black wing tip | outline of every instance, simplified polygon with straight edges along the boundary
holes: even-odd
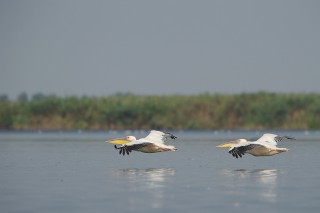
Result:
[[[283,136],[287,139],[292,140],[296,140],[296,138],[295,137],[287,136]]]
[[[177,137],[171,134],[170,138],[174,140],[178,138]]]
[[[296,140],[296,138],[295,137],[287,136],[276,136],[275,139],[276,142],[279,142],[283,140],[284,139],[292,140]]]
[[[234,157],[238,159],[239,157],[242,158],[242,156],[246,153],[241,153],[239,150],[233,149],[228,152]]]
[[[119,150],[119,154],[125,156],[123,155],[127,155],[125,154],[129,155],[131,151],[130,148],[129,150],[127,146],[118,147],[115,145],[114,144],[114,148],[118,150]]]
[[[171,133],[165,132],[165,134],[168,138],[168,136],[172,139],[174,140],[178,138],[172,134]]]

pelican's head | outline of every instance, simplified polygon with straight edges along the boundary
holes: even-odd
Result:
[[[124,138],[109,139],[111,140],[105,141],[111,144],[114,144],[119,145],[128,143],[136,140],[137,139],[133,136],[128,136]]]
[[[136,137],[134,136],[127,136],[126,139],[130,141],[130,142],[135,141],[136,141]]]
[[[231,141],[227,142],[219,145],[215,147],[222,148],[230,148],[234,146],[235,145],[246,142],[248,141],[245,139],[237,139],[239,140]]]

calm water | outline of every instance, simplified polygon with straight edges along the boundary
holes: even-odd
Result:
[[[16,212],[33,213],[42,212],[66,212],[71,213],[94,212],[182,212],[186,213],[203,212],[286,212],[290,213],[299,212],[320,212],[320,131],[300,132],[296,131],[288,132],[268,131],[273,133],[290,135],[296,137],[297,141],[284,141],[278,146],[289,148],[289,152],[271,157],[255,157],[247,155],[241,159],[236,159],[227,153],[227,149],[219,149],[214,146],[231,139],[235,139],[240,137],[249,138],[258,136],[264,132],[207,131],[203,132],[173,132],[179,139],[167,144],[173,144],[179,149],[175,152],[149,154],[134,152],[129,156],[120,156],[112,145],[104,143],[106,139],[123,136],[129,134],[140,136],[146,135],[143,131],[136,132],[60,132],[50,133],[32,132],[16,133],[4,132],[0,133],[0,211],[5,213]]]

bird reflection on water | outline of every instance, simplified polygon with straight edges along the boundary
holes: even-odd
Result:
[[[163,206],[164,189],[170,182],[170,178],[175,175],[175,169],[171,168],[151,168],[143,169],[131,168],[126,169],[121,169],[114,171],[114,175],[118,177],[122,177],[126,181],[126,185],[129,191],[133,193],[132,196],[128,195],[129,202],[131,205],[131,209],[135,209],[139,206],[149,204],[153,208],[158,208]]]
[[[286,172],[275,169],[259,169],[249,170],[241,169],[239,170],[223,170],[222,173],[228,179],[226,182],[227,184],[225,193],[230,196],[237,195],[235,196],[234,205],[237,206],[241,206],[242,204],[246,205],[240,197],[246,196],[247,197],[252,196],[252,198],[257,199],[264,202],[275,203],[277,199],[278,194],[277,185],[279,174]]]

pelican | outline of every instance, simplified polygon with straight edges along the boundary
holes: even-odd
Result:
[[[278,148],[277,146],[277,142],[279,142],[283,140],[284,139],[289,139],[293,140],[296,138],[285,136],[279,136],[274,134],[270,134],[268,133],[263,135],[257,140],[255,141],[249,141],[245,139],[240,139],[233,141],[228,142],[217,146],[219,148],[230,148],[228,153],[232,154],[232,156],[237,158],[240,157],[240,158],[246,153],[250,154],[254,156],[270,156],[284,152],[288,152],[288,148]]]
[[[112,139],[105,142],[107,142],[113,144],[115,144],[114,147],[119,150],[119,154],[125,155],[125,154],[129,155],[133,150],[142,152],[147,153],[152,153],[168,151],[176,151],[177,149],[173,146],[169,145],[165,145],[164,142],[168,139],[174,139],[178,138],[170,133],[166,133],[159,131],[155,130],[151,130],[149,134],[144,138],[141,138],[137,140],[135,136],[128,136],[125,138]],[[120,143],[121,147],[117,147]]]

